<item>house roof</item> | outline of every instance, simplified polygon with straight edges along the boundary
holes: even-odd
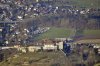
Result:
[[[42,42],[43,40],[43,44],[50,44],[48,45],[53,44],[55,43],[51,40],[49,39],[48,39],[43,39]]]

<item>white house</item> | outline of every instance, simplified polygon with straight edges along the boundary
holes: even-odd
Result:
[[[2,31],[1,27],[0,30],[1,31]]]
[[[14,48],[20,48],[22,46],[18,45],[14,45]]]
[[[95,48],[100,48],[100,45],[96,44],[92,47]]]
[[[36,2],[39,2],[39,0],[36,0]]]
[[[57,46],[55,46],[52,44],[47,44],[43,46],[43,50],[57,50]]]
[[[59,42],[55,44],[60,48],[58,49],[63,49],[63,42]]]
[[[52,42],[52,40],[44,40],[44,45],[43,43],[44,47],[43,45],[43,50],[57,50],[57,46],[53,44],[55,43]]]
[[[35,51],[34,46],[29,46],[28,49],[29,52],[34,52]]]
[[[60,41],[65,41],[67,39],[65,38],[55,38],[55,40]]]
[[[98,50],[98,54],[100,54],[100,47]]]
[[[29,52],[32,52],[37,51],[41,49],[41,46],[30,46],[28,47],[27,47]]]
[[[25,47],[20,47],[19,49],[21,52],[26,53],[27,51]]]
[[[26,50],[24,49],[21,50],[23,51],[21,52],[26,53]]]

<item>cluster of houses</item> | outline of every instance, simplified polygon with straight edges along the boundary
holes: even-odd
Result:
[[[100,56],[100,47],[99,43],[91,43],[87,42],[89,43],[83,42],[78,41],[80,42],[73,42],[73,39],[69,38],[65,39],[67,38],[56,38],[54,39],[44,39],[33,44],[23,45],[19,44],[13,45],[7,47],[3,47],[1,48],[2,50],[6,49],[15,48],[19,51],[24,52],[22,53],[30,52],[41,51],[45,51],[54,50],[55,51],[60,50],[64,50],[68,49],[64,47],[68,46],[66,45],[70,46],[69,50],[74,50],[74,48],[77,48],[77,45],[85,45],[92,46],[94,49],[97,55],[98,53]]]
[[[32,33],[36,34],[40,34],[48,31],[49,29],[50,31],[50,27],[39,27]]]
[[[15,48],[19,51],[26,53],[27,51],[31,52],[40,51],[50,51],[54,50],[55,51],[59,49],[63,49],[63,41],[56,41],[45,39],[37,43],[32,45],[28,45],[27,47],[25,46],[18,45],[12,46]]]
[[[68,13],[76,15],[81,14],[83,15],[89,13],[93,11],[93,12],[97,11],[98,13],[100,10],[100,9],[88,9],[90,8],[87,9],[83,8],[79,10],[80,9],[75,9],[74,6],[69,5],[65,6],[54,6],[51,4],[47,2],[41,2],[38,0],[36,0],[35,4],[34,2],[29,0],[30,1],[22,0],[15,0],[17,1],[13,0],[15,1],[11,0],[1,0],[0,3],[1,3],[0,6],[0,20],[3,21],[11,21],[22,20],[26,18],[36,17],[37,16],[42,15],[53,14],[57,13],[56,14],[63,13],[67,14],[65,13],[70,14]],[[52,1],[53,3],[53,0],[49,0]]]
[[[29,52],[42,51],[47,51],[52,50],[56,51],[59,50],[63,50],[63,42],[66,41],[66,38],[57,38],[53,39],[43,39],[43,40],[33,44],[28,44],[27,46],[25,45],[17,44],[13,45],[9,45],[5,47],[1,47],[1,51],[2,50],[13,48],[17,49],[19,51],[24,53]]]
[[[95,45],[93,46],[96,52],[96,53],[100,55],[100,45]]]
[[[29,27],[25,28],[27,27],[21,28],[22,27],[17,24],[14,23],[17,21],[11,21],[13,22],[7,21],[1,21],[0,24],[0,45],[4,45],[8,44],[6,45],[13,43],[13,44],[17,42],[17,43],[21,43],[22,44],[26,42],[24,41],[31,43],[34,35],[40,34],[48,31],[49,29],[50,31],[50,27],[36,27],[36,28],[35,30],[33,25]],[[31,28],[32,28],[32,29],[31,30]],[[24,36],[21,36],[22,35]]]
[[[28,51],[31,52],[39,51],[40,50],[45,50],[43,51],[48,50],[48,51],[51,50],[55,50],[55,51],[59,49],[63,49],[63,42],[64,38],[60,38],[62,39],[59,38],[58,39],[52,40],[44,39],[41,41],[37,43],[33,44],[30,45],[30,44],[26,46],[23,46],[19,44],[6,47],[2,47],[2,51],[4,49],[16,48],[17,50],[22,52],[25,53]]]

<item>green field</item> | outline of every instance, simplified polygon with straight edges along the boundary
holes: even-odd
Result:
[[[56,28],[54,27],[52,28],[46,32],[42,34],[41,34],[35,39],[39,39],[50,38],[48,39],[57,38],[64,38],[68,37],[73,33],[71,29],[63,28]]]
[[[80,7],[93,8],[100,8],[100,3],[99,5],[100,1],[100,0],[61,0],[64,1],[63,3],[61,2],[54,3],[59,6],[62,5],[69,5],[67,4],[78,7]],[[69,2],[70,3],[68,3],[68,2]]]
[[[100,1],[100,0],[70,0],[74,2],[74,5],[82,7],[85,7],[92,8],[90,7],[95,8],[100,8],[100,3],[99,5]]]
[[[84,35],[91,35],[96,36],[100,36],[100,30],[84,30]]]
[[[72,36],[74,36],[75,33],[73,29],[62,28],[58,28],[54,27],[52,28],[46,32],[37,36],[36,39],[39,40],[47,38],[49,39],[56,38],[66,38]],[[100,30],[84,30],[82,34],[82,35],[86,36],[90,35],[88,36],[100,36]],[[80,33],[79,32],[79,34],[80,34]]]

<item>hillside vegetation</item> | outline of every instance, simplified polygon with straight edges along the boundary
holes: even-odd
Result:
[[[48,39],[57,38],[65,38],[70,36],[73,32],[73,30],[65,28],[56,28],[54,27],[52,28],[48,31],[42,34],[41,34],[37,37],[35,38],[39,39],[50,38]]]
[[[79,36],[80,35],[86,36],[87,37],[91,36],[92,38],[92,36],[99,37],[100,35],[100,30],[91,30],[93,29],[89,30],[84,30],[84,31],[80,33],[79,31],[79,33],[77,32],[79,34],[75,34],[75,33],[74,29],[63,28],[59,28],[53,27],[51,29],[46,32],[42,34],[40,34],[34,39],[42,39],[49,38],[47,39],[58,38],[64,38],[71,37],[75,35]]]

